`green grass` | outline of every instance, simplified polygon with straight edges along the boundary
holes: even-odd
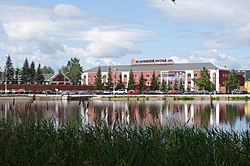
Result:
[[[160,126],[132,127],[118,127],[112,128],[108,126],[92,126],[94,125],[83,126],[77,123],[69,123],[56,125],[53,121],[43,121],[36,123],[30,121],[20,122],[6,122],[2,120],[0,123],[0,165],[95,165],[188,165],[250,165],[250,135],[248,131],[240,133],[233,132],[228,132],[216,129],[209,130],[205,128],[174,127],[174,128]]]

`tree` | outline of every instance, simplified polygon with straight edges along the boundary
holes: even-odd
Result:
[[[132,69],[132,67],[129,73],[129,77],[128,86],[128,90],[133,90],[135,88],[135,84],[134,75]]]
[[[160,90],[161,88],[161,91],[165,91],[167,88],[166,82],[163,78],[162,82]]]
[[[44,79],[45,79],[42,73],[41,66],[39,62],[36,72],[35,77],[35,81],[39,84],[43,84],[44,83]]]
[[[194,83],[199,87],[199,89],[205,90],[209,90],[210,92],[211,88],[211,85],[210,76],[207,69],[205,67],[201,70],[200,71],[200,77],[196,79],[193,79]]]
[[[48,66],[44,66],[41,70],[42,73],[45,74],[54,74],[54,70],[50,67]]]
[[[139,91],[141,91],[145,89],[145,82],[143,73],[142,71],[140,77],[139,82],[139,86],[138,87]]]
[[[30,76],[30,72],[29,63],[27,59],[28,58],[26,58],[23,64],[22,70],[21,73],[22,71],[21,78],[21,82],[22,84],[26,84],[31,80]]]
[[[169,92],[171,89],[171,81],[168,80],[167,88]]]
[[[112,72],[110,67],[109,67],[108,72],[107,85],[106,83],[107,87],[106,85],[107,90],[112,90],[113,85]]]
[[[178,90],[178,83],[176,79],[175,78],[173,88],[174,90]]]
[[[19,83],[19,79],[21,75],[21,72],[19,68],[17,68],[16,67],[15,72],[14,84],[18,84]]]
[[[36,73],[34,61],[32,61],[30,65],[30,70],[29,68],[30,74],[30,82],[33,84],[35,81],[35,75]]]
[[[229,92],[231,93],[232,90],[237,89],[240,84],[239,85],[239,80],[237,79],[235,70],[234,70],[230,71],[230,72],[228,76],[228,80],[226,82],[225,80],[225,85],[228,93]]]
[[[79,82],[81,79],[81,77],[83,70],[79,62],[80,60],[78,58],[74,57],[75,58],[71,58],[67,63],[67,65],[62,67],[62,70],[66,76],[70,79],[73,84],[75,85],[79,84]]]
[[[152,78],[151,79],[151,83],[150,90],[159,90],[159,87],[158,80],[155,75],[155,71],[153,71]]]
[[[120,73],[118,82],[117,87],[117,89],[124,89],[125,87],[125,86],[122,80],[122,73]]]
[[[98,90],[102,90],[103,88],[102,78],[101,69],[99,66],[95,77],[95,83],[94,84],[96,89]]]
[[[180,79],[179,88],[180,91],[183,92],[184,92],[184,87],[182,79]]]
[[[5,70],[4,73],[5,71],[4,75],[7,83],[15,81],[14,80],[14,70],[12,61],[10,55],[7,55],[7,58],[5,66]]]

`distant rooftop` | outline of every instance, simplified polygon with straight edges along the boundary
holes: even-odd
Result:
[[[156,70],[154,71],[160,70],[162,71],[167,70],[194,70],[201,69],[205,67],[207,69],[219,69],[219,68],[211,63],[175,63],[173,64],[153,64],[135,65],[123,65],[105,66],[100,66],[102,72],[108,72],[108,71],[110,67],[113,72],[116,68],[119,71],[130,71],[132,68],[132,71],[151,71]],[[84,70],[84,72],[97,72],[98,68],[99,67],[95,67],[90,69]]]

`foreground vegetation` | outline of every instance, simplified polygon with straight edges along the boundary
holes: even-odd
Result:
[[[24,122],[10,122],[0,121],[0,165],[250,165],[250,137],[249,130],[241,133],[229,132],[216,129],[209,130],[204,128],[190,128],[186,127],[182,128],[178,127],[171,128],[161,126],[133,127],[122,127],[97,126],[89,125],[85,126],[74,123],[61,124],[57,125],[52,121],[43,121],[36,123],[30,121]]]

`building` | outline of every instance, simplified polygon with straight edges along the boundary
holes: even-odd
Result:
[[[53,74],[44,74],[45,82],[45,84],[50,85],[71,85],[71,82],[69,78],[61,71],[57,72],[59,73]]]
[[[245,73],[245,88],[248,93],[250,93],[250,70],[246,70]]]
[[[181,80],[185,90],[198,90],[198,87],[194,83],[194,78],[199,78],[201,69],[207,68],[210,75],[210,79],[215,85],[216,90],[224,92],[227,90],[224,85],[228,78],[228,73],[229,75],[230,70],[225,68],[220,68],[216,66],[211,63],[174,63],[172,59],[148,60],[137,60],[131,59],[131,65],[126,65],[104,66],[100,66],[101,71],[103,79],[102,80],[104,84],[107,82],[107,79],[109,68],[111,68],[113,80],[113,82],[117,82],[120,74],[122,75],[122,80],[127,87],[129,77],[129,73],[131,69],[133,72],[135,81],[138,86],[141,73],[143,73],[146,85],[150,87],[153,72],[155,72],[156,77],[158,78],[158,82],[161,83],[163,79],[173,87],[174,82],[176,81],[180,84]],[[95,67],[84,71],[83,76],[82,85],[94,85],[95,80],[95,76],[98,69],[98,67]]]

